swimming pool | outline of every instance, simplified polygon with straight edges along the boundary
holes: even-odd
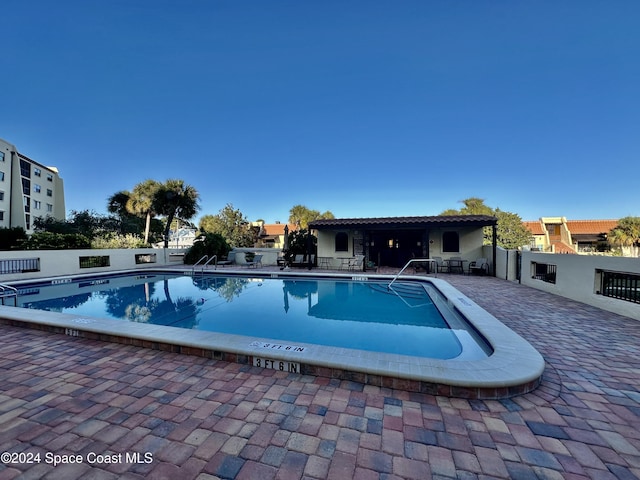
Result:
[[[357,281],[341,279],[275,278],[200,275],[195,277],[176,274],[136,274],[117,277],[79,280],[55,284],[31,285],[19,290],[21,307],[87,316],[245,336],[271,342],[291,342],[440,359],[485,359],[492,351],[490,347],[461,316],[447,306],[442,294],[430,284],[411,282],[396,282],[390,289],[387,282]]]
[[[437,278],[418,277],[388,289],[391,277],[373,275],[253,272],[229,269],[222,275],[213,273],[193,276],[192,271],[166,270],[138,271],[125,277],[122,272],[99,276],[60,277],[12,284],[20,290],[20,302],[29,308],[0,306],[0,323],[44,330],[67,335],[166,350],[292,373],[344,379],[385,387],[467,398],[504,398],[534,390],[539,383],[544,369],[544,359],[531,345],[445,281]],[[234,307],[242,296],[248,300],[247,312],[233,321],[217,321],[223,317],[218,312]],[[266,309],[268,303],[294,321],[275,328]],[[414,333],[417,329],[436,330],[441,337],[430,347]],[[334,331],[330,337],[347,343],[319,344],[318,334]],[[371,324],[369,314],[387,311],[395,312]],[[443,317],[425,321],[434,305]],[[356,301],[348,300],[353,290],[367,291]],[[161,313],[159,322],[149,323],[154,310]],[[385,299],[373,302],[368,299],[379,294]],[[362,337],[379,343],[361,344]],[[107,318],[99,316],[99,310],[109,312]],[[48,307],[48,311],[34,309],[35,305]],[[207,330],[211,323],[216,324],[214,331]],[[448,345],[442,351],[440,343]]]

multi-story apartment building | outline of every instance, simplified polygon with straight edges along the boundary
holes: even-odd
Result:
[[[0,138],[0,227],[23,227],[28,234],[32,232],[33,220],[38,217],[50,216],[61,220],[65,220],[65,206],[63,181],[60,177],[57,168],[43,165],[18,152],[15,146],[5,141]]]

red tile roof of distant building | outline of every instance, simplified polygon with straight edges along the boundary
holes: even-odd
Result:
[[[594,234],[607,233],[618,225],[618,220],[567,220],[567,227],[571,234]]]

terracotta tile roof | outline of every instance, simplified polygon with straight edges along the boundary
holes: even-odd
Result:
[[[264,224],[262,227],[262,235],[271,236],[284,235],[284,228],[286,224]],[[293,231],[297,229],[296,225],[288,224],[289,232]]]
[[[522,221],[523,225],[534,235],[544,235],[545,233],[543,226],[540,221]]]
[[[440,226],[444,224],[475,226],[488,226],[496,224],[497,220],[495,217],[486,215],[453,215],[449,216],[424,216],[402,217],[355,218],[331,219],[316,220],[309,223],[310,228],[319,229],[323,228],[340,227],[344,228],[351,227],[411,227]]]
[[[576,252],[572,247],[561,241],[554,241],[556,242],[551,242],[551,243],[554,248],[554,253],[569,254],[575,254]]]
[[[567,227],[571,234],[596,234],[607,233],[618,225],[618,220],[567,220]]]

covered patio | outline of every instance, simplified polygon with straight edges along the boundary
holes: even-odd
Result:
[[[493,270],[496,254],[496,228],[497,220],[494,216],[480,215],[455,215],[453,216],[432,216],[330,219],[315,220],[309,223],[309,228],[316,231],[318,239],[318,257],[324,259],[332,267],[338,267],[343,259],[360,255],[365,257],[364,267],[371,266],[400,268],[413,258],[432,258],[437,255],[445,259],[456,256],[470,262],[481,256],[484,237],[483,228],[492,227],[492,258],[489,259]]]

